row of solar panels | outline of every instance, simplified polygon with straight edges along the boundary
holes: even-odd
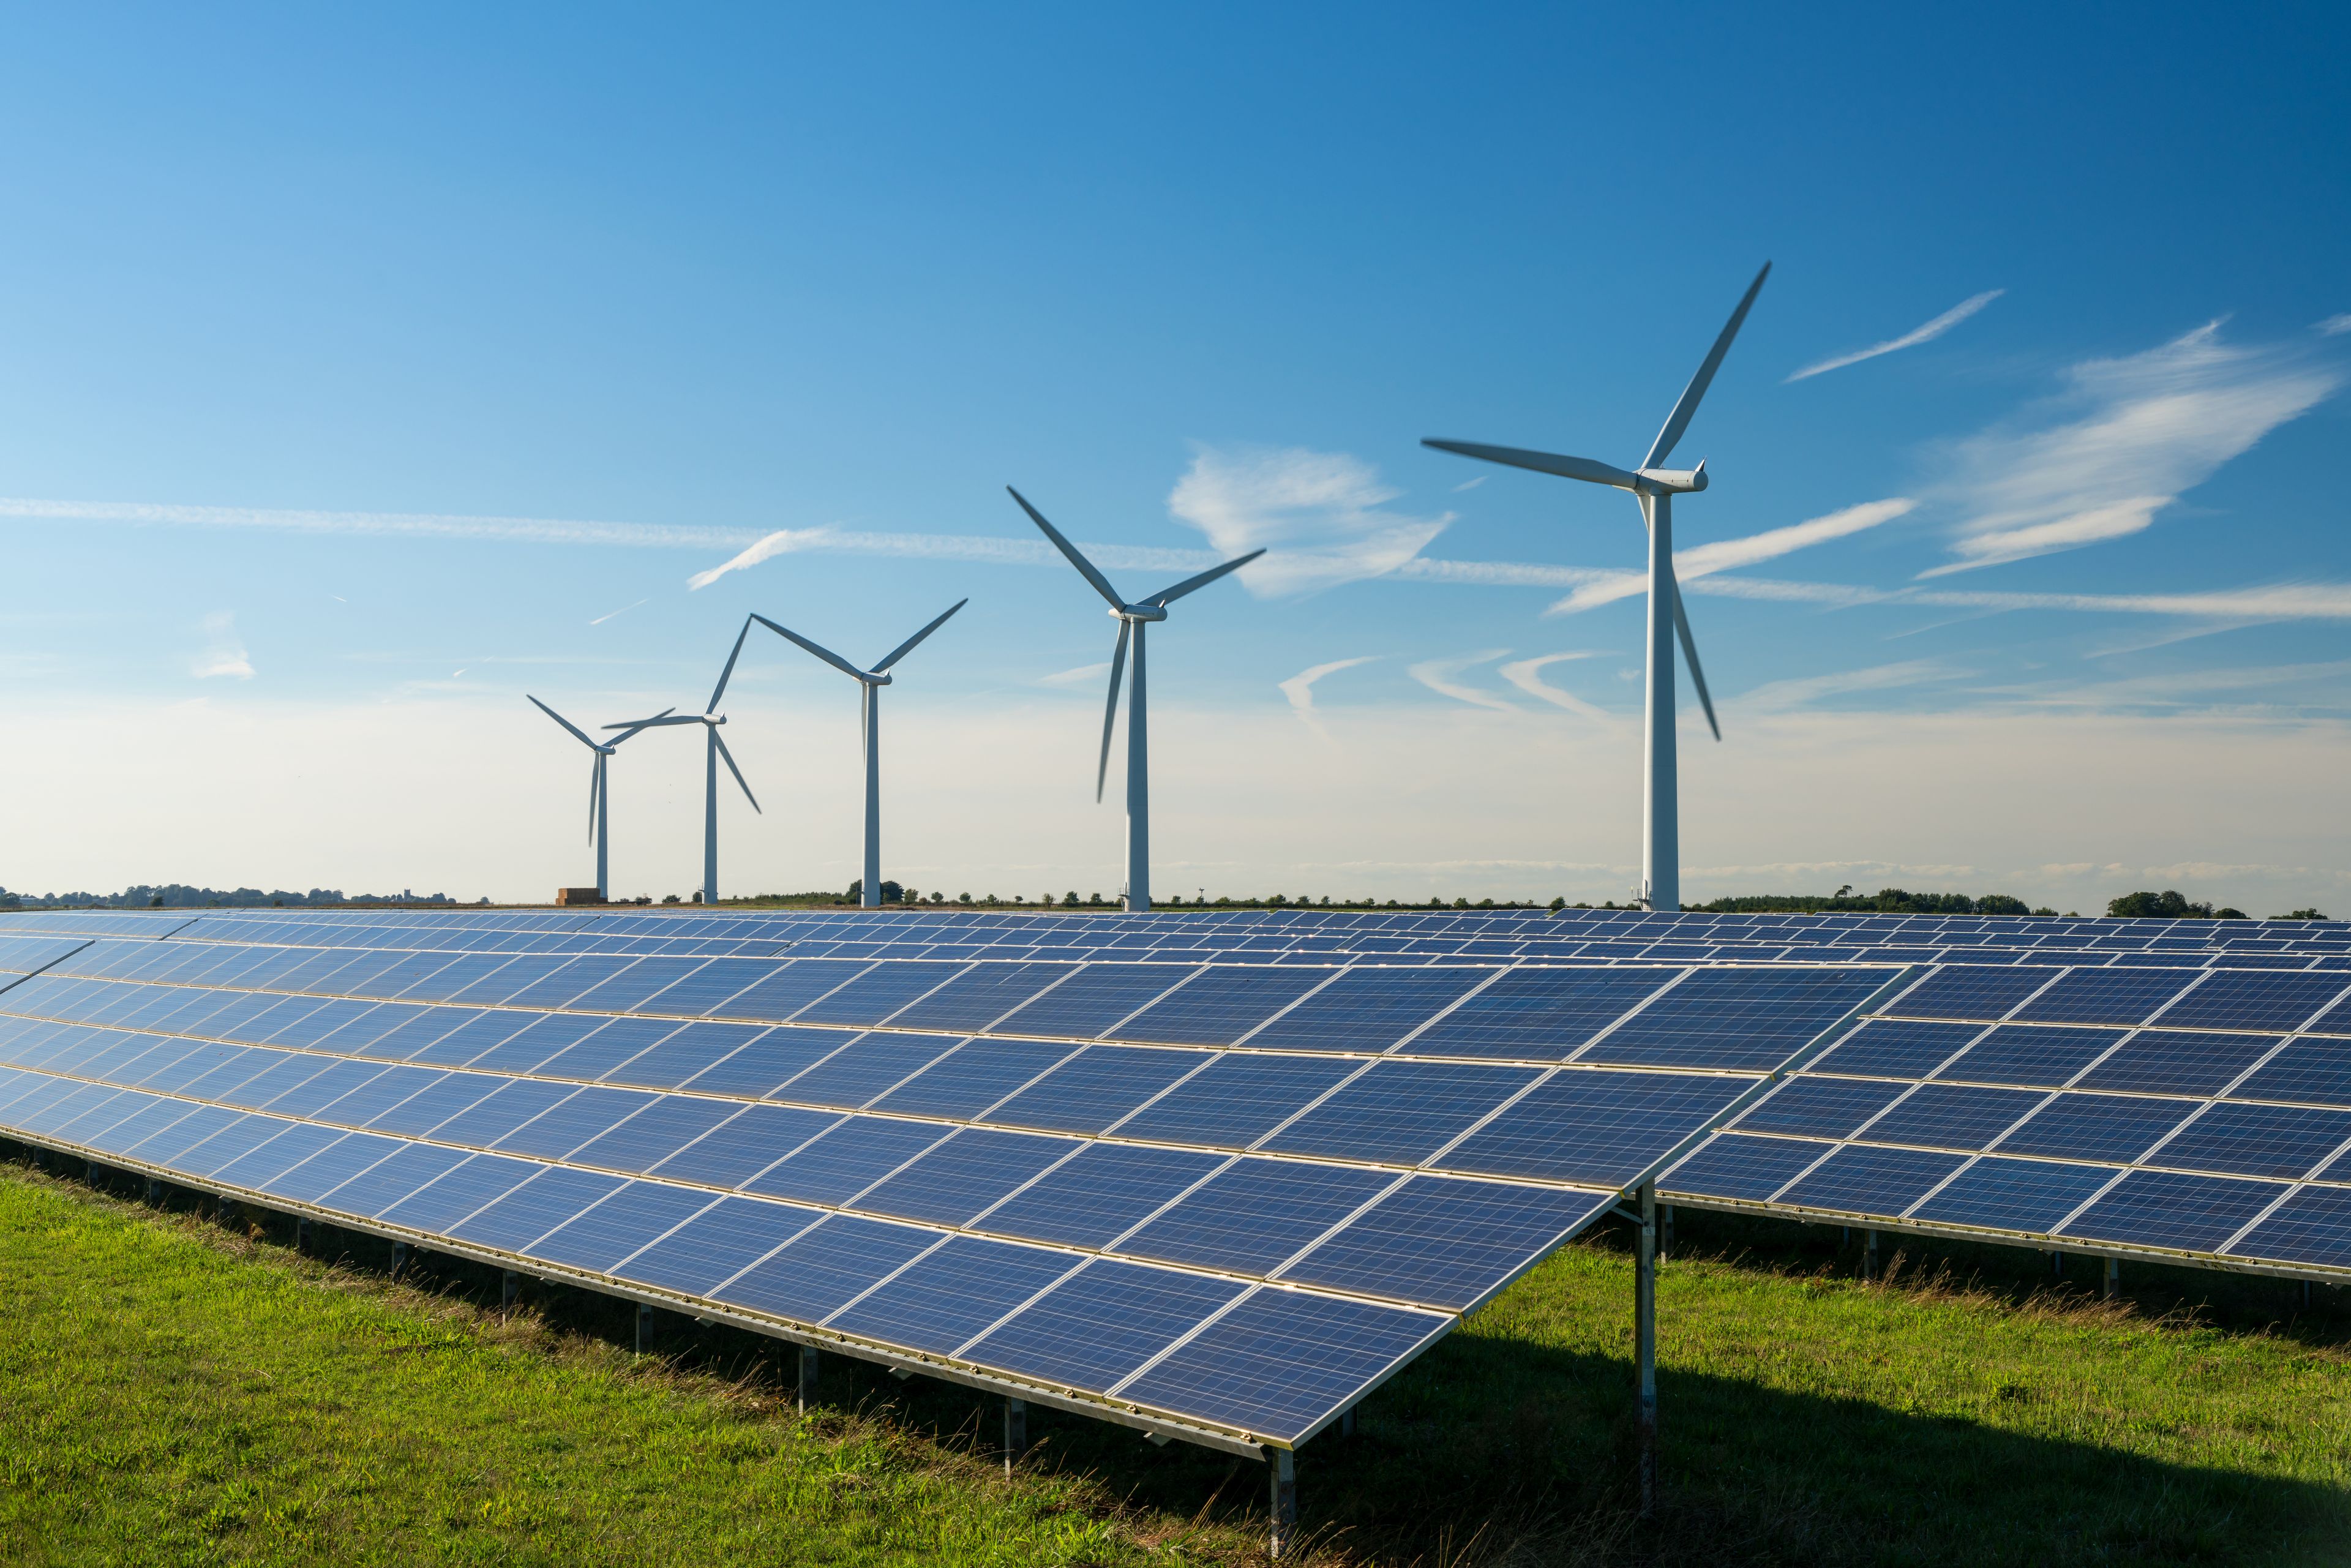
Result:
[[[36,1140],[421,1239],[705,1303],[797,1333],[844,1337],[875,1354],[925,1358],[1089,1406],[1257,1441],[1295,1442],[1351,1403],[1762,1082],[1756,1072],[1643,1071],[1562,1064],[1562,1040],[1543,1035],[1525,1066],[1361,1053],[1463,997],[1456,977],[1405,971],[1414,998],[1364,970],[1351,1050],[1207,1050],[742,1023],[344,998],[108,977],[168,959],[280,964],[289,953],[104,941],[65,954],[0,944],[0,1124]],[[1775,1031],[1817,1038],[1885,978],[1813,969],[1754,997]],[[1577,993],[1583,1035],[1616,1032],[1703,973],[1591,971],[1615,997]],[[1237,1037],[1269,1003],[1248,981],[1299,972],[1259,968],[1228,982],[1189,969],[1163,996],[1202,988],[1184,1032]],[[917,989],[945,1004],[977,998],[970,968],[836,991],[862,1016]],[[1052,991],[1004,990],[1035,1003],[1091,976],[1065,966]],[[1696,1009],[1692,1052],[1722,1053]],[[1097,1007],[1056,1014],[1058,1029],[1109,1017]]]
[[[1956,916],[1723,915],[1592,910],[1412,912],[1162,911],[1148,915],[1019,914],[922,908],[882,913],[786,910],[731,915],[514,911],[233,911],[206,913],[197,919],[216,929],[266,925],[398,925],[408,929],[557,933],[726,940],[818,939],[852,930],[924,933],[918,939],[1113,946],[1138,936],[1157,942],[1175,931],[1204,945],[1353,946],[1359,938],[1495,940],[1592,938],[1785,945],[1907,943],[1938,946],[2108,947],[2117,951],[2194,950],[2213,946],[2335,951],[2351,948],[2351,925],[2339,922],[2220,922]],[[17,919],[96,921],[106,930],[132,936],[145,921],[187,923],[185,912],[36,912]]]
[[[1675,1199],[1876,1224],[2306,1273],[2351,1268],[2351,1044],[2340,1037],[2351,1014],[2351,976],[1964,968],[1944,968],[1890,1000],[1839,1043],[1778,1085],[1660,1182]]]
[[[2102,946],[2085,954],[2053,947],[2007,949],[1834,945],[1777,946],[1636,939],[1475,941],[1464,938],[1362,936],[1345,941],[1320,936],[1291,941],[1275,933],[1238,937],[1221,946],[1202,946],[1185,923],[1127,925],[1123,935],[1106,920],[1077,921],[1078,932],[1013,946],[1019,930],[995,933],[987,942],[933,941],[940,924],[925,918],[836,916],[825,928],[852,933],[838,939],[809,935],[794,923],[769,922],[769,937],[628,936],[593,926],[569,931],[525,930],[490,915],[468,924],[438,915],[421,925],[392,915],[329,920],[308,917],[259,920],[238,915],[145,925],[144,931],[182,940],[265,940],[299,945],[449,951],[627,953],[862,957],[1101,959],[1128,957],[1208,959],[1235,956],[1314,964],[1353,956],[1395,963],[1565,958],[1606,961],[1744,961],[2019,962],[2053,956],[2088,957],[2118,966],[2219,960],[2304,969],[2351,966],[2351,955],[2321,950],[2275,952],[2250,943],[2219,950],[2173,941],[2152,952]],[[745,922],[682,917],[654,921],[671,933],[710,925],[735,926]],[[0,929],[57,931],[58,915],[40,915],[0,925]],[[86,918],[105,923],[146,917],[98,915]],[[1080,937],[1098,938],[1090,946],[1069,946]]]

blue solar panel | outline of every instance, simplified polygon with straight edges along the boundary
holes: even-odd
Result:
[[[950,1355],[1078,1268],[1084,1260],[1069,1253],[966,1236],[954,1237],[840,1312],[827,1326],[919,1352]]]
[[[1283,1277],[1301,1282],[1463,1310],[1475,1303],[1590,1221],[1614,1200],[1609,1196],[1469,1179],[1416,1176],[1378,1200],[1283,1270]]]
[[[1838,1138],[1849,1136],[1904,1092],[1904,1084],[1809,1076],[1791,1080],[1737,1118],[1734,1124],[1745,1131]]]
[[[2288,1189],[2279,1184],[2141,1170],[2130,1173],[2062,1229],[2064,1235],[2157,1248],[2202,1251],[2215,1250]]]
[[[2202,1096],[2218,1094],[2281,1044],[2274,1036],[2197,1033],[2148,1030],[2135,1033],[2080,1078],[2081,1088]]]
[[[2351,1140],[2351,1112],[2303,1107],[2220,1103],[2188,1123],[2147,1158],[2148,1163],[2173,1168],[2276,1177],[2297,1177],[2312,1174]]]
[[[1827,1144],[1785,1138],[1720,1134],[1712,1138],[1659,1180],[1660,1189],[1670,1194],[1755,1201],[1767,1200],[1830,1151]]]
[[[2000,1083],[2062,1087],[2125,1038],[2122,1030],[2014,1024],[1996,1027],[1933,1074],[1938,1079],[1980,1083]]]
[[[1667,969],[1513,969],[1464,1001],[1405,1043],[1414,1055],[1563,1060],[1580,1051],[1596,1033],[1657,992],[1681,971]]]
[[[1919,1087],[1869,1124],[1862,1135],[1875,1142],[1922,1145],[1945,1148],[1977,1149],[1985,1147],[2042,1103],[2046,1096],[2038,1092],[1983,1087],[1929,1084]]]
[[[2138,1158],[2196,1109],[2194,1102],[2071,1092],[2060,1095],[2005,1135],[1999,1145],[2002,1152],[2086,1160],[2131,1161]]]
[[[1090,1249],[1105,1248],[1229,1163],[1230,1157],[1200,1151],[1113,1144],[1091,1144],[1065,1164],[1056,1166],[986,1214],[987,1228],[1018,1237]]]
[[[1926,1022],[1903,1019],[1873,1019],[1849,1034],[1815,1061],[1821,1071],[1902,1078],[1923,1077],[1985,1031],[1981,1023]]]
[[[2286,1044],[2277,1054],[2229,1092],[2234,1097],[2351,1106],[2351,1043],[2326,1040],[2299,1039]]]
[[[1113,1388],[1249,1287],[1236,1281],[1097,1257],[967,1348],[968,1355],[1017,1375],[1063,1386],[1099,1389]]]
[[[1248,1044],[1258,1050],[1328,1050],[1374,1053],[1393,1048],[1407,1034],[1497,973],[1492,969],[1357,967],[1340,976],[1249,1036]]]
[[[1227,1054],[1207,1060],[1201,1069],[1114,1125],[1122,1135],[1139,1139],[1245,1148],[1364,1067],[1340,1057]]]
[[[1963,1155],[1929,1151],[1849,1145],[1839,1148],[1779,1196],[1779,1202],[1860,1214],[1898,1215],[1964,1163]]]
[[[2111,1182],[2117,1174],[2110,1167],[1990,1156],[1972,1163],[1911,1211],[1918,1219],[2031,1232],[2046,1232]]]
[[[1119,1243],[1121,1251],[1159,1260],[1246,1273],[1268,1273],[1394,1185],[1398,1177],[1391,1173],[1297,1162],[1254,1158],[1241,1160],[1213,1177]]]
[[[2076,969],[2016,1010],[2017,1019],[2034,1021],[2122,1024],[2144,1023],[2198,976],[2179,970]]]
[[[1558,1179],[1619,1187],[1635,1179],[1658,1154],[1704,1128],[1750,1084],[1743,1080],[1568,1069],[1542,1082],[1437,1161],[1447,1168],[1479,1175]]]
[[[1197,1052],[1095,1045],[1079,1052],[1015,1095],[986,1113],[987,1119],[1005,1124],[1068,1132],[1098,1133],[1115,1124],[1171,1084],[1206,1064],[1207,1057]]]

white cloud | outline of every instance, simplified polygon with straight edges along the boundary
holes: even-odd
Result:
[[[2054,611],[2102,614],[2134,614],[2225,621],[2246,624],[2268,622],[2351,620],[2351,583],[2286,583],[2189,593],[2107,594],[1871,588],[1866,586],[1721,575],[1685,583],[1686,591],[1697,594],[1771,601],[1813,603],[1839,608],[1883,604],[1912,604],[1991,612]]]
[[[1883,691],[1959,677],[1969,673],[1936,660],[1916,660],[1826,674],[1767,683],[1741,697],[1741,707],[1751,711],[1782,712],[1810,706],[1823,697],[1856,692]]]
[[[1039,677],[1033,684],[1050,688],[1080,687],[1106,680],[1110,667],[1109,661],[1071,668]]]
[[[603,624],[649,601],[649,600],[642,599],[630,605],[593,619],[588,623],[591,626]]]
[[[1476,488],[1487,482],[1488,476],[1480,475],[1463,481],[1451,486],[1454,493],[1462,493]]]
[[[1907,497],[1893,497],[1854,506],[1799,523],[1750,536],[1708,543],[1675,552],[1675,577],[1687,588],[1708,575],[1771,559],[1813,545],[1860,532],[1908,514],[1917,503]],[[1574,613],[1645,591],[1646,572],[1616,571],[1594,576],[1547,609],[1548,615]]]
[[[785,528],[768,533],[720,565],[692,575],[687,580],[688,591],[699,591],[731,572],[745,570],[781,555],[820,546],[832,537],[833,530],[822,527],[800,529]]]
[[[2351,332],[2351,311],[2332,316],[2314,324],[2314,330],[2325,337],[2334,337]]]
[[[192,675],[199,679],[224,677],[249,679],[256,674],[246,649],[235,631],[233,612],[222,612],[207,614],[200,624],[207,642],[190,667]]]
[[[1785,382],[1792,382],[1930,341],[1938,338],[2003,295],[2004,289],[1992,289],[1976,295],[1908,332],[1863,350],[1825,360],[1790,374]]]
[[[1496,649],[1461,657],[1426,661],[1409,666],[1408,673],[1412,678],[1437,693],[1473,706],[1508,712],[1518,712],[1516,706],[1492,694],[1460,685],[1451,678],[1462,671],[1505,657],[1510,650]]]
[[[1374,661],[1378,655],[1364,655],[1328,662],[1312,666],[1278,684],[1278,687],[1283,694],[1294,712],[1312,728],[1322,734],[1321,726],[1315,713],[1312,694],[1313,685],[1325,676]]]
[[[1264,547],[1267,559],[1243,570],[1240,580],[1259,598],[1279,597],[1391,573],[1412,559],[1452,521],[1452,513],[1428,519],[1377,510],[1400,493],[1380,482],[1376,469],[1352,455],[1293,449],[1200,447],[1168,497],[1170,513],[1206,534],[1220,559]]]
[[[1957,448],[1961,473],[1952,491],[1965,513],[1952,548],[1959,559],[1919,574],[1923,578],[2011,561],[2126,536],[2148,527],[2157,512],[2267,434],[2330,395],[2341,382],[2339,373],[2273,350],[2240,349],[2221,342],[2217,321],[2153,350],[2122,359],[2088,361],[2068,371],[2066,392],[2049,404],[1969,440]]]
[[[1504,679],[1531,695],[1604,725],[1612,722],[1607,713],[1563,690],[1541,681],[1540,672],[1553,664],[1601,656],[1597,651],[1570,651],[1501,664],[1499,672]]]

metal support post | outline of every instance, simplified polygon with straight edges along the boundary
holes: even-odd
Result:
[[[1875,1281],[1879,1275],[1879,1233],[1875,1228],[1865,1230],[1865,1242],[1862,1270],[1862,1278],[1865,1281]]]
[[[1674,1206],[1668,1205],[1662,1206],[1658,1248],[1658,1257],[1662,1260],[1671,1255],[1674,1247],[1675,1214]]]
[[[2062,1278],[2064,1271],[2064,1256],[2062,1252],[2053,1249],[2049,1254],[2052,1278]]]
[[[1004,1463],[1006,1474],[1010,1476],[1017,1462],[1025,1452],[1028,1445],[1025,1400],[1008,1396],[1004,1401]]]
[[[508,1270],[502,1271],[501,1317],[510,1315],[519,1292],[520,1277],[517,1271]]]
[[[1294,1452],[1288,1448],[1269,1449],[1270,1493],[1270,1523],[1268,1555],[1278,1560],[1288,1554],[1296,1542],[1296,1490]]]
[[[1654,1183],[1644,1183],[1639,1190],[1640,1220],[1636,1250],[1635,1293],[1635,1345],[1637,1374],[1637,1487],[1640,1517],[1654,1517],[1657,1492],[1657,1404],[1655,1336],[1656,1205]]]
[[[639,1302],[635,1315],[635,1353],[640,1355],[646,1354],[648,1343],[652,1336],[654,1309],[650,1303]]]
[[[816,1404],[820,1366],[819,1353],[815,1347],[803,1345],[799,1352],[798,1398],[799,1408],[804,1413]]]
[[[152,1206],[162,1207],[165,1200],[165,1193],[164,1185],[161,1180],[150,1177],[146,1184],[146,1200]]]
[[[240,1217],[239,1207],[234,1199],[223,1198],[216,1203],[215,1222],[224,1228],[237,1229]]]
[[[307,1217],[298,1217],[296,1229],[296,1247],[298,1251],[306,1254],[310,1251],[313,1239],[313,1221]]]
[[[1339,1436],[1343,1438],[1351,1438],[1354,1436],[1356,1425],[1356,1406],[1351,1405],[1342,1413],[1338,1425]]]
[[[402,1273],[409,1260],[410,1249],[409,1244],[403,1241],[394,1241],[392,1247],[391,1279],[397,1281]]]
[[[2119,1260],[2109,1256],[2105,1261],[2103,1295],[2105,1300],[2114,1301],[2119,1296]]]
[[[2312,1285],[2310,1280],[2304,1279],[2302,1282],[2302,1291],[2303,1305],[2305,1310],[2311,1306],[2312,1299]]]

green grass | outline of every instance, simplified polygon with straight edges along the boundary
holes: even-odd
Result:
[[[826,1409],[803,1418],[779,1399],[768,1341],[670,1319],[656,1358],[622,1350],[630,1309],[580,1291],[547,1291],[499,1322],[494,1274],[442,1260],[413,1286],[384,1281],[381,1243],[329,1231],[348,1267],[296,1257],[281,1223],[259,1239],[0,1164],[0,1557],[13,1563],[1243,1563],[1261,1555],[1263,1467],[1077,1418],[1031,1411],[1038,1448],[1008,1481],[987,1448],[996,1408],[970,1392],[827,1358]],[[2302,1311],[2296,1286],[2227,1276],[2132,1270],[2132,1299],[2109,1307],[2037,1271],[2030,1253],[1949,1248],[1875,1286],[1856,1281],[1833,1232],[1684,1213],[1681,1251],[1663,1270],[1659,1320],[1667,1506],[1647,1525],[1628,1510],[1630,1266],[1613,1236],[1565,1249],[1366,1404],[1355,1438],[1320,1437],[1300,1455],[1301,1502],[1315,1560],[1328,1563],[2351,1563],[2351,1368],[2340,1348],[2351,1314]]]

